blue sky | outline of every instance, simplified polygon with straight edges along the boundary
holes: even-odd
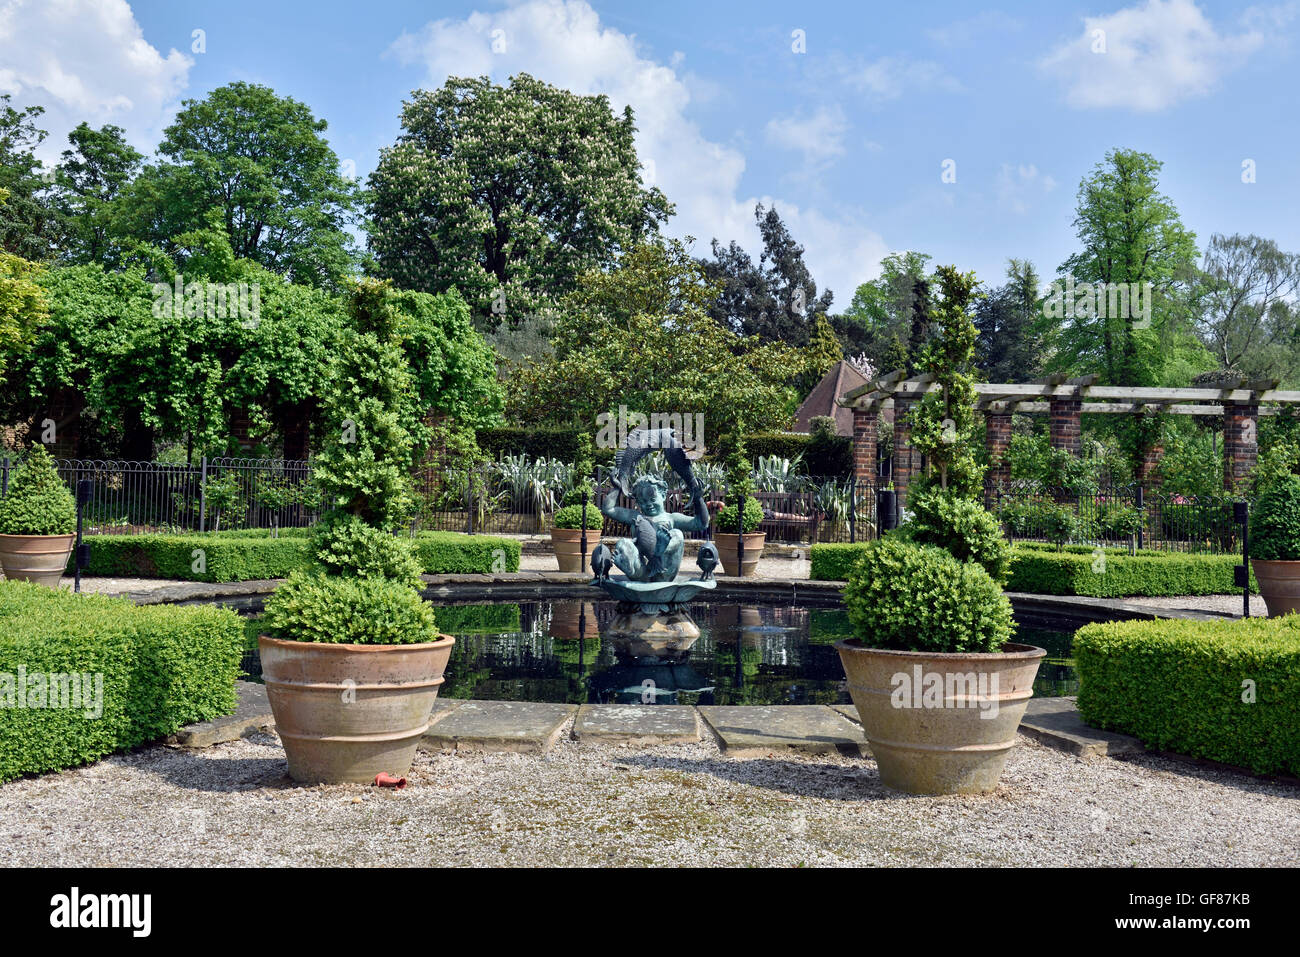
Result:
[[[440,84],[448,75],[529,73],[581,93],[602,92],[637,111],[640,155],[679,212],[668,229],[699,241],[736,239],[757,252],[754,201],[774,202],[804,246],[815,278],[845,307],[857,283],[878,274],[881,255],[915,248],[997,282],[1008,257],[1029,258],[1047,275],[1076,247],[1071,223],[1078,181],[1114,146],[1147,150],[1165,163],[1162,184],[1203,246],[1212,232],[1254,232],[1300,252],[1300,127],[1295,120],[1300,3],[1256,4],[1165,0],[982,4],[973,3],[605,2],[594,0],[499,2],[179,2],[155,0],[0,0],[0,92],[47,107],[51,159],[76,121],[118,122],[141,149],[151,150],[180,101],[236,79],[262,83],[303,101],[328,122],[330,144],[363,177],[398,133],[400,104],[413,88]],[[1255,183],[1241,181],[1245,160],[1254,160]],[[955,182],[942,182],[945,159],[955,162]]]

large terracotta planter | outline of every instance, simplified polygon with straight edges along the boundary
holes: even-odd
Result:
[[[1031,645],[1008,643],[1001,654],[949,654],[871,649],[857,639],[835,643],[848,679],[849,689],[884,785],[914,794],[986,793],[997,785],[1032,691],[1032,685],[1045,650]],[[938,675],[939,689],[934,691],[934,679]]]
[[[592,552],[601,541],[601,529],[586,529],[587,549],[585,556],[581,550],[582,529],[567,529],[551,528],[551,536],[560,572],[581,572],[587,569],[588,561]]]
[[[0,535],[0,566],[7,580],[23,580],[57,588],[66,568],[75,540],[75,535]]]
[[[1300,612],[1300,561],[1272,560],[1251,559],[1255,579],[1267,608],[1269,617],[1278,617],[1291,612]]]
[[[301,783],[372,783],[381,771],[400,777],[408,772],[418,745],[429,726],[431,714],[454,641],[449,635],[436,642],[404,645],[359,645],[288,641],[259,636],[263,677],[279,734],[287,756],[290,777]]]
[[[717,547],[724,574],[742,577],[752,577],[756,574],[758,562],[764,546],[766,533],[762,532],[744,534],[744,557],[742,569],[738,557],[738,543],[741,536],[736,533],[715,532],[714,543]]]

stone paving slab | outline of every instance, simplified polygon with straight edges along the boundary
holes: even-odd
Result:
[[[236,681],[235,685],[238,701],[236,711],[231,715],[185,726],[167,738],[167,743],[188,748],[205,748],[239,739],[245,735],[274,726],[274,718],[264,685],[256,682]]]
[[[420,745],[427,750],[475,750],[486,751],[545,752],[554,744],[564,726],[579,708],[574,704],[467,700],[449,708],[440,718],[435,708],[435,720]]]
[[[1045,744],[1084,757],[1113,756],[1145,752],[1145,748],[1138,739],[1127,735],[1092,728],[1084,724],[1078,714],[1076,698],[1070,697],[1045,697],[1030,699],[1020,726],[1021,731]]]
[[[818,705],[804,706],[701,706],[699,712],[722,740],[724,747],[729,754],[741,756],[785,749],[809,753],[824,753],[869,754],[865,738],[860,727],[832,708]]]
[[[856,724],[860,724],[860,718],[855,705],[851,704],[838,704],[836,705],[830,705],[831,709],[841,714]]]
[[[579,708],[572,735],[575,739],[585,742],[609,744],[652,745],[696,742],[700,740],[700,730],[695,709],[689,706],[671,705],[604,704],[600,705],[584,705]]]

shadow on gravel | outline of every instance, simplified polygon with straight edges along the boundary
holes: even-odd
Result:
[[[767,758],[693,759],[636,755],[618,758],[619,763],[645,770],[676,771],[684,774],[707,775],[719,779],[797,796],[846,801],[881,800],[915,800],[919,797],[886,788],[880,781],[875,767],[861,768],[826,765]]]
[[[1231,788],[1247,793],[1294,799],[1300,799],[1300,779],[1286,775],[1268,775],[1256,774],[1246,769],[1188,756],[1164,752],[1148,752],[1123,755],[1106,759],[1140,767],[1153,772],[1170,774]]]
[[[208,756],[210,752],[170,749],[166,758],[149,766],[148,770],[178,787],[196,791],[226,793],[261,789],[282,790],[299,787],[288,776],[284,755],[277,739],[271,735],[260,734],[247,737],[242,740],[266,749],[269,755],[265,757],[230,757]]]

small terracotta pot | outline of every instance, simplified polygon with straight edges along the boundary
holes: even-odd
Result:
[[[0,535],[0,566],[7,580],[25,580],[57,589],[64,573],[75,541],[75,535]]]
[[[717,547],[724,574],[742,577],[752,577],[756,575],[757,567],[765,542],[766,532],[749,533],[744,535],[744,553],[743,568],[739,568],[738,551],[738,543],[740,536],[736,533],[715,532],[714,542]]]
[[[888,787],[914,794],[984,793],[996,788],[1029,699],[1044,649],[1024,644],[1006,643],[1001,653],[928,653],[868,648],[858,639],[835,643],[848,679],[849,690],[883,782]]]
[[[1300,561],[1251,559],[1251,563],[1256,581],[1267,608],[1269,617],[1279,617],[1290,612],[1300,612]]]
[[[418,744],[429,727],[431,714],[455,639],[445,634],[439,642],[401,645],[362,645],[288,641],[259,636],[263,677],[292,778],[301,783],[371,783],[383,772],[401,778],[408,774]]]
[[[582,529],[567,529],[551,528],[551,534],[553,546],[561,572],[581,572],[587,569],[591,553],[601,541],[601,529],[586,529],[587,549],[585,556],[581,550]]]

